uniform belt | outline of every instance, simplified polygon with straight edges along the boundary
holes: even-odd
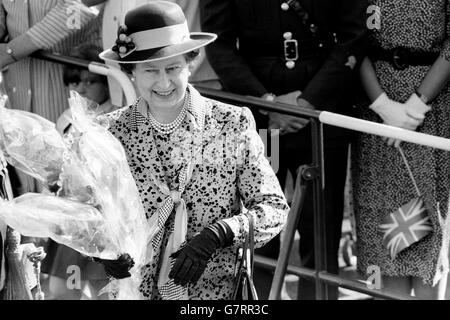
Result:
[[[400,70],[404,70],[409,66],[428,65],[432,65],[436,60],[439,56],[439,52],[421,52],[413,51],[407,48],[402,47],[398,47],[393,49],[387,50],[380,48],[372,48],[369,52],[369,56],[373,61],[379,60],[386,61],[390,63],[395,69]]]
[[[334,41],[329,40],[325,41],[319,38],[315,39],[301,40],[293,39],[277,42],[279,43],[246,43],[244,40],[240,46],[243,55],[249,58],[256,57],[280,57],[286,60],[301,61],[306,59],[322,57],[328,54],[331,48],[335,45]]]

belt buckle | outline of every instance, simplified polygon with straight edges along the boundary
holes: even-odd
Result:
[[[392,63],[395,69],[399,70],[403,70],[407,68],[408,64],[405,62],[407,53],[407,51],[406,49],[402,47],[399,47],[393,50],[392,60]]]
[[[285,60],[288,61],[296,61],[298,58],[298,41],[295,39],[287,39],[289,40],[284,40],[284,52]]]

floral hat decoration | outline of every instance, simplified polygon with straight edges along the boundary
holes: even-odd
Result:
[[[204,46],[215,40],[218,36],[212,33],[198,32],[189,32],[187,21],[181,8],[175,3],[164,1],[153,1],[149,3],[135,8],[126,13],[124,21],[125,24],[119,27],[115,45],[110,49],[104,51],[99,55],[103,60],[121,63],[138,63],[165,59],[189,52]]]

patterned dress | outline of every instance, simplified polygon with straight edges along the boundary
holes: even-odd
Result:
[[[287,218],[288,206],[277,179],[263,152],[263,144],[255,129],[254,119],[249,109],[235,107],[204,98],[193,88],[189,87],[189,111],[182,124],[180,129],[169,135],[159,134],[152,129],[149,119],[138,111],[136,105],[126,107],[108,115],[111,133],[119,139],[124,147],[130,168],[137,185],[148,220],[153,216],[165,197],[154,184],[154,177],[161,183],[167,183],[171,190],[177,189],[179,173],[184,161],[195,156],[195,164],[192,175],[182,196],[186,204],[188,223],[186,240],[188,241],[205,227],[221,219],[228,223],[234,234],[233,246],[215,251],[203,274],[195,285],[188,285],[188,299],[204,299],[208,300],[229,299],[232,293],[233,275],[236,249],[243,243],[245,234],[248,230],[248,219],[243,213],[243,206],[255,217],[255,247],[261,247],[281,231]],[[144,299],[161,299],[161,295],[156,285],[160,266],[157,261],[166,245],[174,223],[174,213],[165,223],[162,245],[157,251],[155,260],[149,261],[142,269],[142,281],[139,288]],[[200,146],[201,154],[191,154],[192,144]],[[239,147],[241,139],[245,139],[247,147],[242,154]]]
[[[387,146],[379,136],[359,134],[354,145],[352,163],[355,212],[357,227],[358,272],[366,276],[367,268],[372,265],[379,266],[383,275],[394,276],[413,276],[421,278],[426,283],[432,285],[438,281],[443,272],[447,272],[448,238],[448,228],[444,227],[448,209],[450,166],[450,157],[448,152],[404,142],[401,145],[426,203],[429,207],[434,231],[408,248],[400,252],[393,261],[382,247],[382,235],[377,228],[384,217],[417,196],[414,187],[399,153],[394,147]],[[426,1],[416,0],[374,0],[369,2],[381,8],[381,28],[372,30],[372,41],[374,45],[387,49],[403,46],[412,50],[439,52],[446,60],[450,60],[449,2],[445,0]],[[405,102],[419,85],[429,70],[431,66],[410,66],[403,70],[395,70],[389,62],[375,61],[374,66],[379,83],[390,98],[399,102]],[[432,108],[417,131],[450,139],[450,88],[448,84],[431,104]],[[381,123],[381,118],[366,106],[358,108],[360,118]]]

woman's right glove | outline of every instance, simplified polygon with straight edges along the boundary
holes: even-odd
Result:
[[[97,258],[92,258],[97,262],[103,264],[106,273],[110,276],[117,279],[121,279],[126,278],[131,276],[129,271],[134,265],[134,261],[129,254],[121,254],[118,259],[114,260],[109,260]]]

